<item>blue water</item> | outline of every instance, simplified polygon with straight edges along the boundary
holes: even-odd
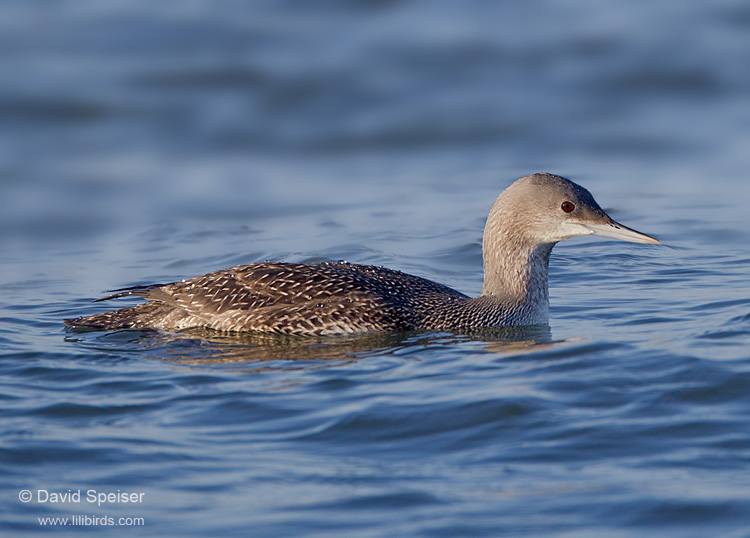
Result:
[[[128,2],[0,2],[0,474],[0,527],[4,536],[313,536],[750,537],[750,231],[748,157],[750,150],[750,9],[745,1],[651,3],[374,1]],[[260,338],[211,334],[77,333],[64,329],[61,319],[103,311],[110,305],[91,302],[112,288],[187,278],[224,267],[261,260],[312,261],[338,259],[383,265],[433,279],[474,295],[481,289],[481,232],[493,198],[515,178],[537,171],[560,173],[586,186],[615,219],[664,241],[661,247],[582,238],[557,245],[550,266],[551,319],[549,331],[505,331],[472,335],[421,333],[320,339]],[[106,499],[117,492],[136,495],[137,503]],[[82,495],[53,502],[50,493]]]

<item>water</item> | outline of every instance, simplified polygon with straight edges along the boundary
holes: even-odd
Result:
[[[0,524],[9,537],[47,534],[40,517],[68,517],[68,527],[56,523],[55,535],[202,536],[676,536],[750,536],[750,355],[748,195],[750,11],[743,2],[616,4],[591,2],[459,3],[409,0],[386,2],[130,2],[2,2],[0,102],[0,469],[3,479]],[[107,305],[91,302],[111,288],[185,278],[240,263],[271,259],[293,261],[336,259],[381,264],[439,281],[474,295],[481,289],[481,230],[493,198],[516,177],[543,170],[566,175],[586,186],[615,219],[664,240],[661,247],[583,238],[559,244],[552,253],[550,331],[460,335],[428,333],[320,339],[264,339],[201,334],[75,333],[64,330],[60,319],[102,311]],[[98,495],[119,492],[140,500],[98,503]],[[80,501],[49,502],[49,493],[80,492]]]

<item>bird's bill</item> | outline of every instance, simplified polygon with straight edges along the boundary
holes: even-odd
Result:
[[[613,220],[606,223],[582,223],[582,225],[596,235],[609,238],[631,242],[649,244],[657,244],[661,242],[657,239],[620,224]]]

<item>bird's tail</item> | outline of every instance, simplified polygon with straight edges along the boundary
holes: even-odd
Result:
[[[148,302],[143,304],[93,315],[63,320],[66,325],[73,328],[83,329],[104,330],[138,329],[147,327],[144,323],[150,316],[160,305],[156,302]]]

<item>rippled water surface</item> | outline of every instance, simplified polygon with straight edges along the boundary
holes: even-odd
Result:
[[[407,0],[386,2],[102,2],[58,3],[1,2],[0,175],[0,520],[3,536],[103,534],[117,536],[408,536],[659,537],[750,536],[750,235],[748,158],[750,146],[750,11],[744,2],[617,4],[591,2],[460,3]],[[487,331],[475,334],[417,333],[331,338],[258,337],[209,333],[75,332],[64,329],[61,319],[103,311],[110,305],[91,302],[112,288],[182,279],[232,265],[264,260],[313,261],[337,259],[380,264],[436,280],[473,295],[481,291],[481,234],[487,212],[497,194],[517,177],[537,171],[560,173],[586,186],[614,218],[664,241],[659,247],[581,238],[556,246],[550,263],[551,327]]]

